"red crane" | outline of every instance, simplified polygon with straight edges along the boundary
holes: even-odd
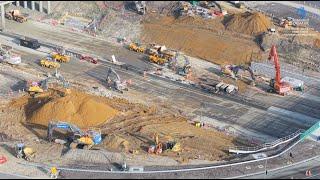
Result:
[[[287,94],[292,89],[290,85],[286,83],[281,82],[280,67],[279,61],[275,45],[272,45],[271,50],[269,56],[269,60],[273,59],[275,66],[276,74],[275,79],[271,79],[270,84],[270,85],[278,94],[283,95]]]

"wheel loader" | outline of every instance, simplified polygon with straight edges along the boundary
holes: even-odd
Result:
[[[12,20],[12,19],[18,22],[22,23],[27,21],[27,18],[26,17],[21,15],[19,11],[20,10],[10,10],[10,11],[5,13],[5,17],[10,20]]]
[[[61,63],[65,63],[69,62],[71,58],[69,58],[71,57],[64,54],[56,53],[57,54],[53,54],[52,57],[53,59]]]
[[[35,152],[36,153],[32,148],[28,147],[26,147],[23,143],[19,143],[18,145],[17,143],[15,150],[16,148],[16,157],[18,158],[22,158],[28,161],[32,160],[35,156]]]
[[[150,55],[149,58],[150,61],[157,64],[162,65],[167,62],[167,60],[163,58],[162,58],[158,55]]]
[[[53,68],[60,68],[60,64],[51,60],[52,59],[47,58],[45,59],[40,60],[40,64],[42,67]]]
[[[137,52],[144,53],[145,52],[145,48],[141,46],[140,46],[136,43],[130,43],[129,47],[129,51],[130,50]]]

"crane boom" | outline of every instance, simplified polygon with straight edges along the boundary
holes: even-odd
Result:
[[[269,59],[273,59],[275,66],[276,73],[275,80],[276,84],[280,84],[281,83],[280,80],[281,82],[280,66],[278,57],[275,45],[272,45],[272,47],[269,55]]]

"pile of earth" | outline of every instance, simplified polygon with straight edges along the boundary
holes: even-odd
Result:
[[[56,121],[62,121],[70,123],[76,125],[80,128],[85,128],[98,126],[103,124],[118,114],[118,110],[114,109],[108,104],[104,101],[100,100],[98,96],[89,95],[79,91],[73,90],[71,93],[65,96],[60,96],[57,91],[51,91],[44,94],[39,98],[33,99],[27,96],[23,98],[13,102],[13,104],[20,106],[25,104],[26,114],[28,124],[29,123],[46,126],[48,125],[49,121],[55,120]]]
[[[175,18],[171,16],[165,16],[155,18],[151,17],[143,22],[143,33],[141,33],[141,39],[145,44],[154,43],[167,46],[166,47],[180,51],[190,56],[203,59],[218,64],[243,64],[251,61],[250,57],[254,54],[258,54],[260,50],[254,39],[231,36],[230,31],[226,31],[223,24],[219,18],[209,20],[198,17],[187,17]]]
[[[268,28],[272,27],[272,23],[269,18],[264,15],[264,14],[257,12],[252,13],[250,12],[244,12],[246,13],[241,13],[232,15],[229,20],[225,23],[226,29],[232,31],[245,34],[252,35],[257,35],[263,32],[266,32]]]

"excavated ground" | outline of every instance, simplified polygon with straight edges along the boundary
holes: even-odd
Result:
[[[171,157],[180,162],[185,162],[189,160],[195,159],[216,161],[228,158],[226,148],[235,144],[240,145],[235,138],[214,130],[208,129],[198,128],[188,122],[186,118],[172,114],[164,109],[155,106],[149,107],[139,104],[131,103],[124,99],[100,97],[87,94],[73,89],[71,94],[62,97],[59,89],[52,90],[33,99],[28,94],[12,101],[6,109],[11,112],[15,112],[16,124],[9,123],[12,125],[20,126],[19,121],[27,127],[32,133],[25,131],[21,131],[21,135],[35,134],[41,139],[46,139],[46,125],[50,120],[60,116],[67,118],[59,120],[70,122],[82,128],[99,127],[104,137],[103,143],[98,146],[116,152],[124,151],[129,153],[142,154],[147,154],[147,149],[153,142],[153,137],[154,133],[158,133],[160,142],[175,141],[181,143],[182,151],[177,153],[169,152],[165,152],[161,155]],[[75,115],[75,112],[82,114],[87,119],[82,119]],[[19,139],[22,136],[17,137],[11,137]],[[79,121],[73,118],[80,118]],[[83,108],[83,103],[87,104]]]

